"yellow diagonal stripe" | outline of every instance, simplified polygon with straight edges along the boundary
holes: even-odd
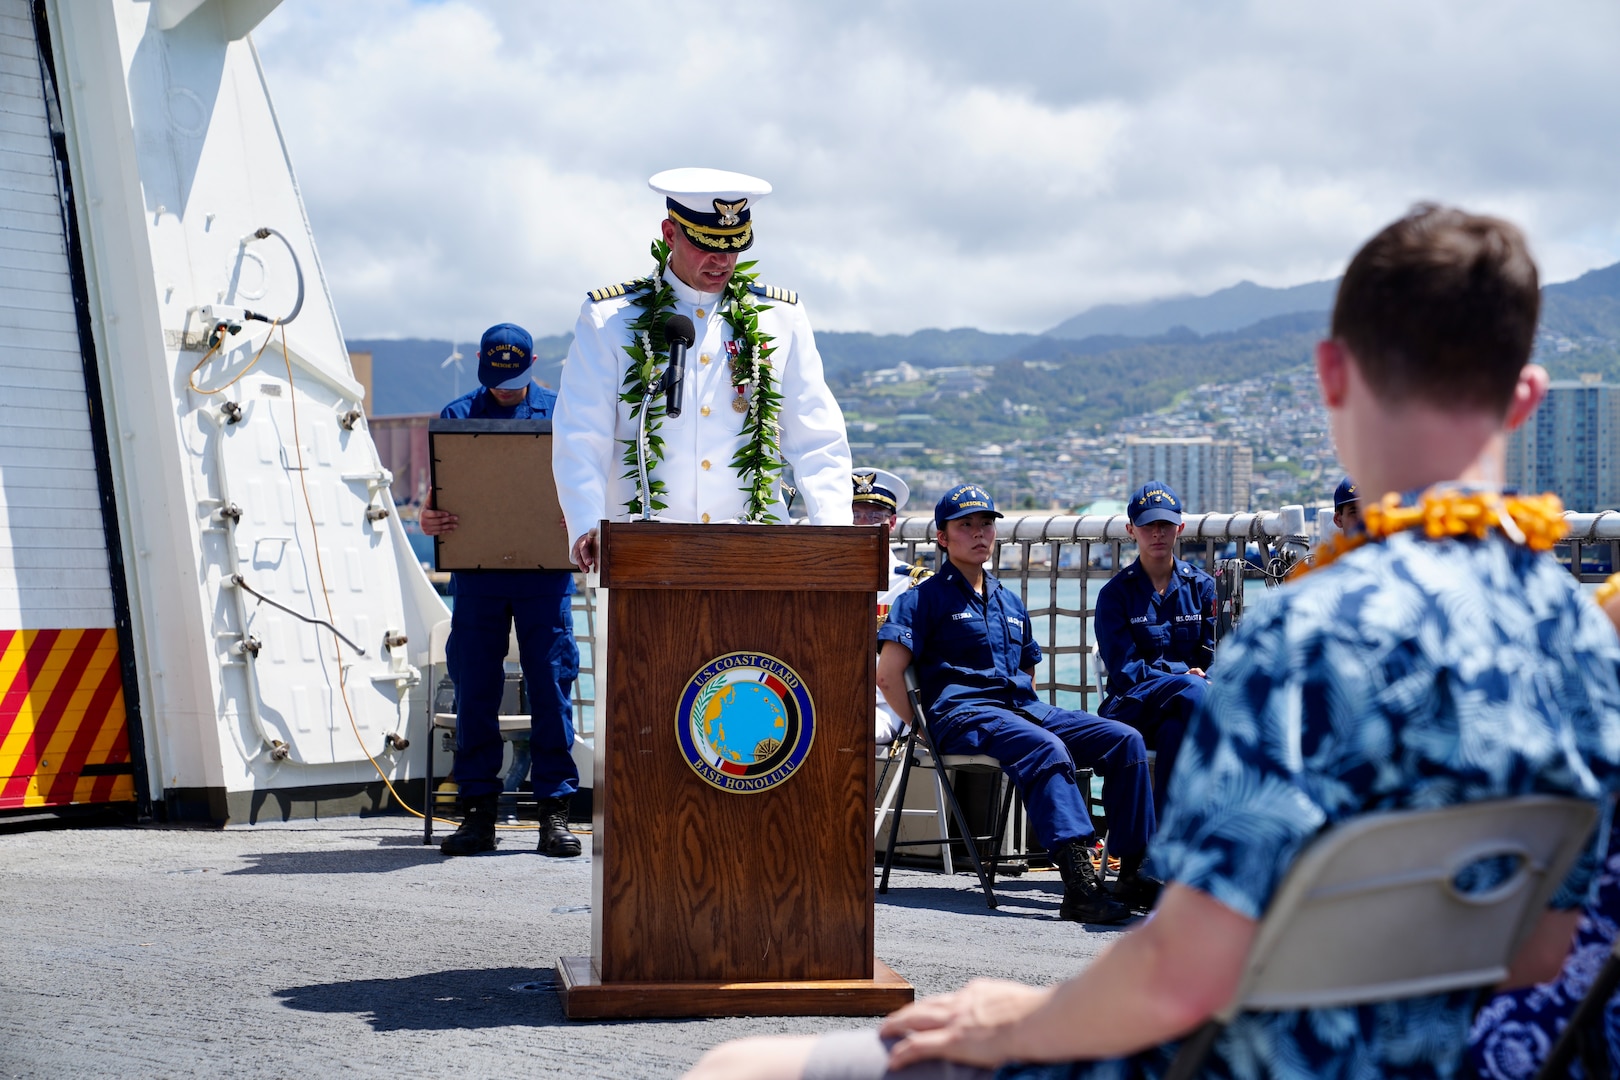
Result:
[[[86,720],[85,714],[95,689],[105,674],[116,652],[116,642],[112,635],[93,630],[77,631],[72,645],[61,646],[69,656],[85,634],[101,634],[103,640],[94,651],[73,690],[62,715],[41,755],[41,761],[50,761],[52,771],[60,771],[60,765],[71,749],[77,731]],[[38,707],[43,709],[49,697],[40,697]],[[89,718],[89,722],[100,723],[101,717]]]

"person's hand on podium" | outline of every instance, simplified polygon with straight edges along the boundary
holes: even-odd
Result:
[[[597,563],[597,536],[598,530],[594,529],[581,536],[574,544],[571,553],[571,559],[582,571],[589,572],[596,569]],[[566,530],[566,522],[562,525]]]
[[[419,524],[423,533],[431,537],[452,531],[458,526],[459,516],[451,512],[433,509],[432,496],[430,492],[424,501],[419,517]]]

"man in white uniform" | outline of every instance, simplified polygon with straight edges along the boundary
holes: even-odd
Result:
[[[900,477],[885,470],[861,467],[853,470],[852,516],[856,525],[887,525],[893,530],[900,510],[909,498],[909,487]],[[877,597],[877,621],[881,628],[893,600],[932,572],[910,566],[901,555],[898,546],[891,545],[891,571],[888,588]],[[876,705],[876,742],[880,745],[891,743],[904,734],[906,726],[878,691]]]
[[[655,175],[648,184],[666,198],[667,215],[647,276],[592,291],[582,309],[564,369],[554,419],[554,473],[576,566],[595,568],[597,522],[643,516],[635,450],[641,403],[649,387],[648,478],[653,509],[660,520],[692,522],[788,522],[777,481],[783,462],[790,466],[810,524],[850,525],[849,481],[851,462],[842,413],[827,386],[807,315],[796,294],[736,272],[738,255],[752,245],[751,205],[772,189],[763,179],[710,169],[675,169]],[[680,417],[664,415],[664,395],[658,388],[669,358],[663,330],[671,314],[690,318],[696,333],[688,352]]]

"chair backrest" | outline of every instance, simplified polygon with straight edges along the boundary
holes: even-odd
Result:
[[[454,706],[453,697],[447,693],[441,696],[440,685],[444,678],[447,648],[451,625],[450,618],[443,618],[432,626],[429,633],[429,651],[426,683],[422,693],[427,724],[430,729],[436,726],[453,728]],[[447,722],[443,721],[444,716],[451,719]]]
[[[429,664],[437,666],[446,663],[446,650],[452,621],[448,618],[444,618],[435,623],[430,630],[429,639]]]
[[[930,723],[927,711],[923,705],[915,664],[908,664],[904,670],[903,682],[912,711],[912,731],[919,730],[919,725],[927,727]],[[931,740],[925,740],[925,745],[931,745]]]
[[[1597,818],[1597,806],[1582,800],[1544,795],[1437,808],[1373,813],[1333,828],[1311,843],[1289,871],[1261,922],[1236,998],[1216,1019],[1226,1023],[1239,1011],[1343,1006],[1493,984],[1505,978],[1511,960],[1582,850]],[[1505,869],[1488,888],[1470,890],[1458,875],[1486,860]]]

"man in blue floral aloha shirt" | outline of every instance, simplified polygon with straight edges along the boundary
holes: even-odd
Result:
[[[749,1040],[715,1049],[692,1074],[703,1078],[870,1076],[927,1062],[909,1078],[987,1075],[1016,1079],[1162,1077],[1178,1043],[1232,999],[1262,914],[1298,853],[1323,829],[1368,812],[1547,793],[1601,800],[1620,762],[1620,638],[1549,554],[1522,545],[1534,515],[1514,512],[1509,536],[1428,539],[1421,530],[1379,535],[1267,597],[1224,642],[1209,695],[1186,735],[1152,856],[1168,883],[1153,919],[1122,937],[1075,979],[1047,989],[988,979],[899,1010],[875,1032],[806,1040]],[[1505,433],[1523,422],[1546,393],[1547,373],[1529,362],[1539,308],[1537,272],[1521,232],[1507,222],[1424,205],[1380,232],[1353,259],[1339,288],[1329,339],[1316,348],[1317,371],[1339,455],[1364,492],[1411,492],[1411,500],[1461,498],[1498,508]],[[1331,1077],[1450,1077],[1464,1059],[1473,995],[1456,993],[1353,1008],[1242,1014],[1218,1036],[1201,1075],[1256,1080]],[[1562,956],[1597,863],[1588,853],[1539,923],[1524,956]],[[978,1067],[942,1072],[937,1060]],[[1520,979],[1552,974],[1514,966]]]

